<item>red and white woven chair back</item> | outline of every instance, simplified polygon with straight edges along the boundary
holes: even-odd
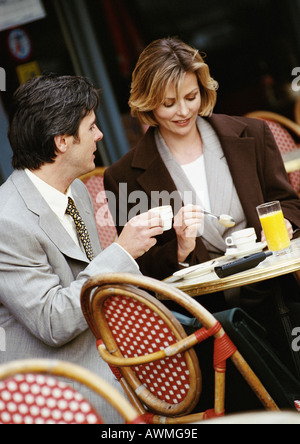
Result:
[[[295,400],[297,401],[294,401],[294,404],[296,409],[300,414],[300,401],[299,400]]]
[[[104,304],[104,310],[107,321],[116,342],[125,358],[133,358],[162,350],[177,342],[175,335],[159,315],[142,303],[131,298],[121,297],[107,298]],[[135,373],[143,385],[147,387],[150,392],[159,399],[170,404],[178,404],[184,401],[190,390],[190,374],[186,359],[184,354],[179,354],[174,357],[140,366],[137,366],[132,369]]]
[[[285,154],[293,151],[299,148],[295,141],[291,135],[283,126],[276,122],[270,120],[266,120],[266,124],[267,123],[274,137],[279,149],[282,154]],[[298,172],[294,172],[289,174],[289,178],[290,182],[294,189],[298,192],[300,191],[300,171]]]
[[[115,240],[117,236],[117,233],[113,218],[109,209],[105,191],[104,186],[104,179],[102,175],[94,175],[85,181],[85,184],[91,196],[94,205],[96,222],[101,245],[103,250],[112,244]]]
[[[28,374],[24,375],[17,375],[0,382],[0,424],[103,424],[102,420],[92,406],[82,395],[67,384],[58,380],[51,376],[39,374]]]

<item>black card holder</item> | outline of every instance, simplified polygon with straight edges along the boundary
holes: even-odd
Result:
[[[268,257],[272,256],[274,254],[271,252],[261,252],[242,258],[230,263],[215,267],[215,272],[219,278],[224,278],[256,267]]]

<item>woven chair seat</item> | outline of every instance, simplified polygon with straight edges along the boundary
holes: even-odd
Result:
[[[177,340],[173,332],[159,316],[159,315],[140,302],[125,297],[117,296],[117,297],[105,299],[104,310],[107,321],[116,342],[122,353],[125,358],[130,358],[142,356],[148,353],[154,353],[168,347],[177,342]],[[142,384],[146,386],[156,397],[171,404],[177,404],[183,401],[186,397],[190,388],[190,375],[186,360],[183,354],[180,353],[175,357],[150,363],[146,365],[136,366],[132,368]]]
[[[102,420],[94,409],[84,397],[67,384],[47,375],[26,374],[28,375],[17,375],[4,381],[0,382],[0,424],[103,424]]]
[[[137,411],[114,387],[96,374],[81,366],[65,361],[41,359],[30,359],[13,361],[0,365],[0,424],[73,424],[84,425],[103,424],[102,413],[96,410],[84,396],[73,387],[74,383],[79,384],[79,388],[87,389],[97,395],[104,401],[103,408],[105,412],[104,417],[107,416],[106,408],[111,407],[129,424],[140,424],[144,423]]]

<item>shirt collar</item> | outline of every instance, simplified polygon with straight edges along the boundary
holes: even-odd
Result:
[[[68,203],[68,197],[73,198],[71,191],[71,186],[68,189],[65,195],[42,180],[29,170],[25,168],[25,172],[40,193],[51,209],[58,217],[59,219],[63,219],[65,215],[66,210]]]

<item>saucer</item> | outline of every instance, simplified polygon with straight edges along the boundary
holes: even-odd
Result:
[[[220,263],[216,260],[212,260],[212,261],[207,262],[186,268],[182,270],[178,271],[173,274],[174,277],[182,279],[189,279],[196,276],[200,276],[211,273],[214,269]]]
[[[263,251],[267,246],[267,242],[259,242],[247,249],[243,250],[239,250],[236,248],[229,248],[226,250],[225,257],[228,258],[239,258],[247,256]]]

